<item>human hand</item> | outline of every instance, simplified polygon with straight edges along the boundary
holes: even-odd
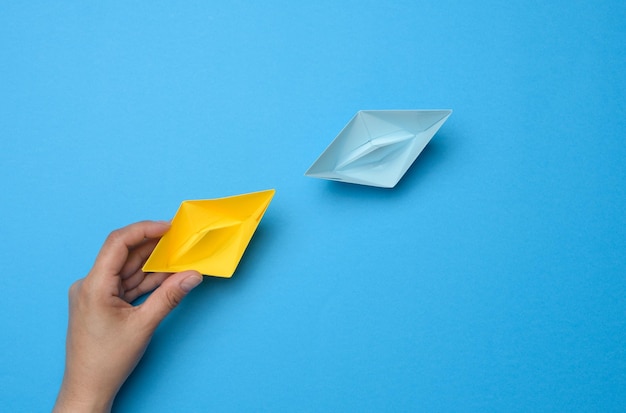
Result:
[[[97,257],[93,267],[85,278],[77,281],[71,287],[69,293],[69,323],[66,344],[66,362],[63,383],[53,412],[108,412],[119,389],[141,358],[156,328],[169,312],[176,307],[189,291],[202,282],[202,275],[195,271],[187,271],[174,274],[162,273],[145,274],[141,268],[161,236],[170,228],[167,222],[143,221],[114,231],[109,235]],[[141,305],[135,306],[129,304],[139,296],[154,291]]]

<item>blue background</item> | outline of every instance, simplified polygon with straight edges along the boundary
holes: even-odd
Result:
[[[213,2],[109,2],[103,5],[66,2],[3,2],[0,6],[0,179],[1,206],[0,403],[5,411],[47,411],[53,405],[63,372],[68,286],[87,272],[108,232],[140,219],[170,219],[183,199],[214,198],[276,187],[277,192],[233,279],[207,278],[158,329],[147,354],[118,396],[114,411],[322,412],[327,411],[564,411],[624,411],[626,396],[626,3],[619,1],[419,1]],[[358,109],[451,109],[455,111],[396,188],[386,190],[306,178],[304,172]]]

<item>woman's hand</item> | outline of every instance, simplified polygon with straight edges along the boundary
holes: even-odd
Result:
[[[54,411],[59,412],[79,411],[102,412],[110,411],[115,396],[142,356],[156,328],[169,312],[176,307],[189,291],[202,282],[202,275],[195,271],[187,271],[174,274],[162,273],[145,274],[141,268],[161,237],[169,228],[169,222],[144,221],[113,231],[105,242],[89,274],[72,285],[69,292],[69,322],[66,345],[66,362],[64,378]],[[133,306],[129,304],[138,297],[150,291],[154,291],[141,306]]]

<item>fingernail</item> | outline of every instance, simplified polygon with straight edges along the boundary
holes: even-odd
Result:
[[[202,275],[191,275],[182,281],[180,285],[181,289],[186,293],[190,292],[193,289],[200,284],[203,280],[203,279]]]

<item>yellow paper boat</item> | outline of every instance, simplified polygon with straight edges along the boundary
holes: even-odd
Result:
[[[143,267],[143,272],[177,272],[187,270],[195,270],[205,275],[224,277],[232,276],[247,247],[275,192],[272,188],[271,190],[263,191],[216,199],[183,201],[171,223],[171,228],[161,239]]]

